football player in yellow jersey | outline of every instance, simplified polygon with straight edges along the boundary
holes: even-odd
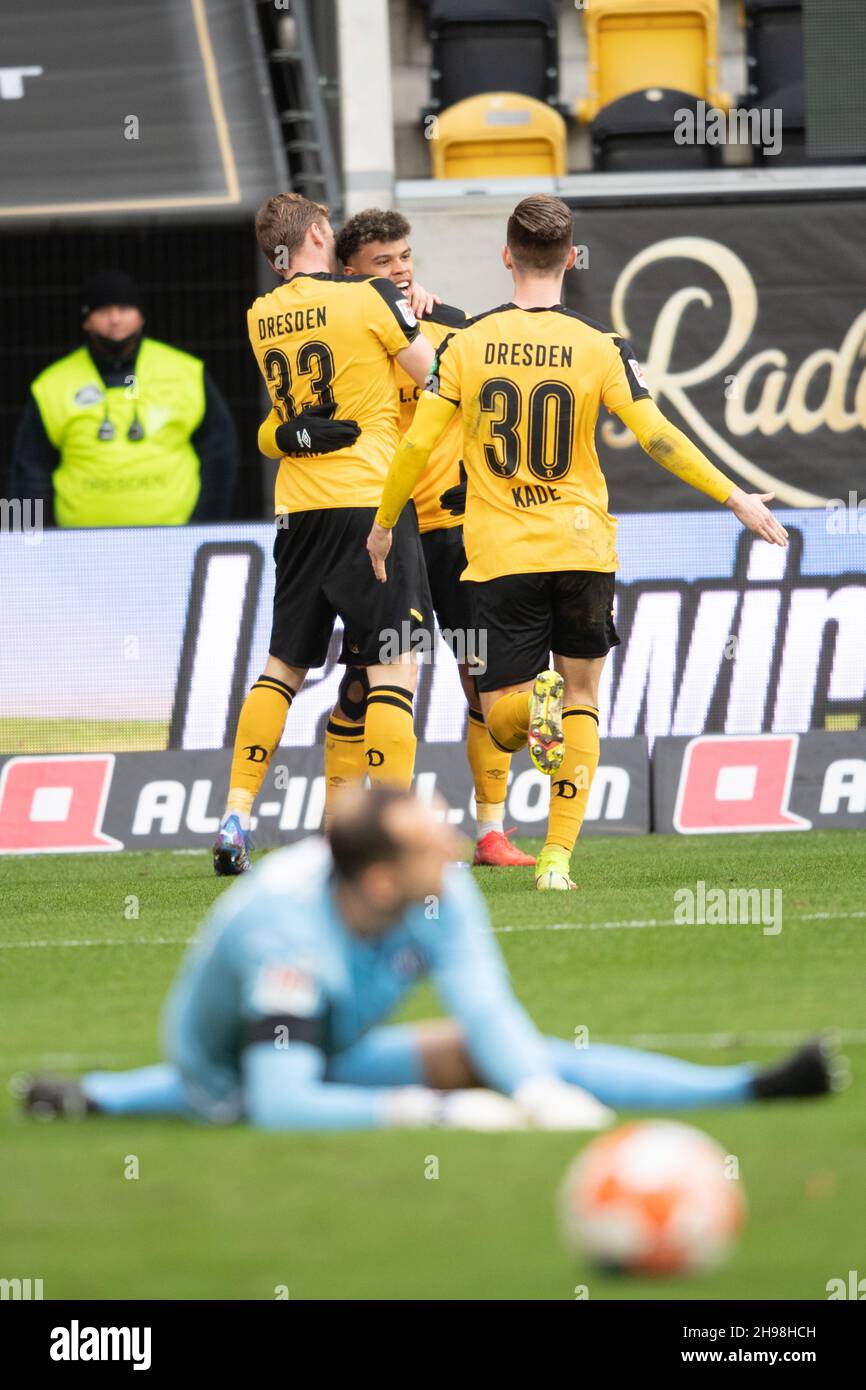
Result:
[[[503,261],[514,277],[514,301],[478,316],[442,344],[410,428],[394,458],[367,546],[377,577],[384,582],[393,526],[423,471],[432,445],[461,407],[468,486],[464,532],[467,562],[464,580],[473,587],[476,624],[488,633],[489,664],[478,682],[488,730],[499,747],[512,752],[528,743],[533,763],[552,778],[548,834],[535,871],[539,889],[571,889],[570,861],[599,757],[597,689],[605,656],[619,641],[613,622],[616,522],[607,511],[607,493],[593,438],[601,404],[620,417],[655,461],[732,510],[745,526],[771,543],[787,545],[787,533],[764,504],[773,494],[749,496],[723,475],[664,417],[651,399],[633,349],[626,341],[560,304],[562,277],[575,263],[570,210],[559,199],[538,194],[523,200],[509,218]]]
[[[284,283],[255,301],[247,315],[251,345],[268,387],[274,410],[262,428],[267,446],[283,452],[276,483],[276,577],[273,624],[266,667],[248,694],[239,717],[225,814],[213,849],[217,874],[237,874],[249,868],[249,829],[252,807],[281,736],[287,712],[309,669],[324,665],[337,614],[342,618],[355,660],[367,667],[370,689],[364,721],[364,755],[371,780],[409,787],[415,753],[412,699],[417,671],[412,657],[414,624],[428,620],[430,599],[414,508],[395,531],[395,562],[391,579],[383,589],[371,574],[363,546],[399,436],[399,408],[392,367],[395,358],[415,382],[422,383],[433,361],[433,348],[419,331],[413,309],[390,279],[337,275],[334,235],[326,208],[294,193],[271,197],[256,214],[257,243]],[[331,414],[356,424],[350,442],[325,454],[313,453],[319,423]],[[309,420],[309,428],[299,430],[299,416]],[[300,455],[306,439],[311,452]]]
[[[487,734],[471,664],[474,632],[469,589],[459,581],[466,564],[462,535],[466,475],[461,470],[462,422],[458,412],[430,453],[428,465],[413,494],[432,601],[441,632],[455,657],[468,704],[467,753],[475,788],[477,829],[474,862],[484,866],[532,866],[536,861],[510,842],[504,829],[503,818],[511,756],[497,748]],[[336,254],[348,273],[387,277],[407,296],[414,284],[414,267],[409,242],[410,224],[398,211],[375,209],[360,211],[345,224],[336,239]],[[340,658],[348,667],[340,689],[340,700],[329,721],[325,742],[325,777],[329,802],[332,788],[364,778],[363,739],[366,673],[345,645]],[[445,337],[465,322],[465,312],[439,301],[418,316],[421,333],[438,349]],[[395,368],[400,400],[400,435],[410,428],[421,389],[397,362]]]

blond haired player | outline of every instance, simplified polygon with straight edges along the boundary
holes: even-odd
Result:
[[[442,344],[413,421],[392,462],[367,548],[376,574],[384,582],[392,530],[425,467],[430,449],[461,407],[468,489],[464,530],[467,564],[464,581],[473,583],[477,624],[488,632],[489,665],[478,683],[489,734],[502,749],[513,752],[527,743],[535,766],[552,777],[547,837],[535,869],[539,889],[572,889],[570,862],[599,758],[598,687],[605,656],[619,641],[613,622],[616,523],[607,510],[607,492],[593,438],[601,405],[618,415],[653,459],[692,486],[728,506],[746,527],[774,544],[787,545],[787,533],[763,504],[773,495],[749,496],[717,470],[653,403],[631,346],[617,335],[560,304],[563,274],[575,264],[570,210],[559,199],[538,194],[520,202],[509,219],[503,261],[515,279],[513,300],[473,319]]]
[[[392,367],[395,358],[414,381],[422,382],[432,363],[433,349],[419,331],[413,309],[390,279],[338,275],[334,239],[326,208],[296,194],[282,193],[266,201],[255,217],[260,249],[284,283],[254,302],[248,313],[249,339],[272,400],[272,417],[263,427],[283,455],[276,481],[275,505],[278,523],[274,552],[276,571],[273,624],[266,667],[248,694],[239,717],[225,814],[213,850],[217,874],[238,874],[249,868],[249,830],[252,807],[282,734],[287,712],[309,669],[323,665],[338,614],[360,663],[367,666],[371,688],[364,719],[363,748],[371,780],[408,788],[412,777],[416,744],[412,702],[417,670],[411,660],[413,624],[429,614],[429,593],[414,510],[410,507],[395,534],[395,565],[384,590],[371,574],[362,549],[399,436],[399,412]],[[337,412],[357,424],[344,447],[315,452],[315,423]],[[384,657],[383,632],[397,633],[400,652]],[[298,428],[301,413],[310,421],[310,429]]]

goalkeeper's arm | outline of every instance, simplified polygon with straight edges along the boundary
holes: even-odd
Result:
[[[617,411],[618,417],[635,435],[642,448],[660,465],[700,492],[729,507],[745,527],[769,542],[783,546],[787,545],[787,532],[764,504],[773,498],[774,493],[748,495],[716,468],[684,434],[666,419],[652,400],[644,399],[632,403]]]
[[[507,1130],[524,1128],[528,1121],[525,1112],[510,1098],[482,1088],[439,1092],[421,1084],[387,1087],[332,1083],[325,1080],[326,1060],[318,1047],[294,1040],[289,1048],[276,1048],[272,1042],[260,1041],[244,1049],[241,1062],[246,1117],[254,1127],[276,1131],[338,1131],[386,1128],[438,1128],[480,1130]]]

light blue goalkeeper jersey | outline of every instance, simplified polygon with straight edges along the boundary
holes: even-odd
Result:
[[[327,1079],[329,1065],[390,1014],[418,981],[430,977],[446,1012],[460,1024],[480,1081],[507,1094],[528,1078],[552,1072],[547,1044],[513,995],[502,958],[491,932],[482,896],[466,871],[448,869],[441,899],[413,906],[385,936],[363,940],[349,932],[335,902],[331,854],[326,840],[316,838],[273,853],[221,898],[185,961],[165,1007],[166,1056],[179,1068],[189,1100],[204,1117],[229,1121],[255,1109],[258,1122],[284,1128],[290,1120],[338,1127],[382,1124],[387,1094],[385,1087],[335,1084]],[[313,1108],[315,1114],[288,1114],[293,1105]]]

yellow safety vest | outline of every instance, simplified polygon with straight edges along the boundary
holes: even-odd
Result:
[[[60,462],[53,475],[55,521],[62,527],[177,525],[187,522],[194,509],[200,492],[200,465],[190,440],[205,412],[204,367],[201,359],[147,337],[140,346],[131,383],[107,389],[87,349],[83,346],[46,368],[31,386],[49,440],[60,453]],[[127,433],[136,416],[144,430],[143,439],[130,440]],[[113,438],[99,439],[99,428],[107,415],[113,427]]]

